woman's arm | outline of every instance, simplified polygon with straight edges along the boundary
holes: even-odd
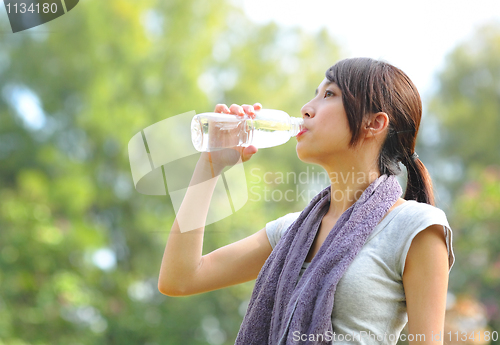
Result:
[[[410,344],[425,344],[440,345],[444,343],[436,336],[441,332],[441,340],[443,336],[449,273],[448,254],[442,225],[432,225],[415,236],[408,252],[403,275],[403,282],[406,298],[408,318],[408,333],[414,335],[414,341],[410,341]]]
[[[244,147],[202,154],[197,164],[192,178],[183,201],[178,211],[166,244],[159,275],[158,286],[160,292],[170,296],[182,296],[209,291],[255,279],[272,249],[264,228],[251,236],[202,256],[203,238],[206,219],[210,203],[219,175],[225,166],[235,163],[235,158],[240,158],[242,162],[248,160],[257,150],[254,146]],[[255,104],[254,107],[232,105],[230,109],[223,105],[218,105],[214,111],[237,114],[243,111],[248,114],[260,108],[260,104]]]
[[[181,233],[177,219],[185,212],[185,217],[199,218],[205,219],[209,204],[216,181],[215,178],[207,183],[203,190],[189,188],[169,235],[161,265],[158,286],[160,292],[169,296],[185,296],[214,290],[256,279],[264,263],[272,251],[265,228],[241,240],[218,249],[202,257],[204,226],[197,229]],[[201,161],[197,165],[193,179],[207,180],[207,176],[211,176],[211,168]],[[192,215],[189,204],[196,203],[197,215]]]
[[[220,171],[214,171],[214,167],[210,161],[206,160],[201,157],[197,164],[185,196],[174,221],[167,241],[162,261],[158,283],[158,287],[161,292],[167,294],[173,294],[186,289],[185,286],[189,284],[198,270],[202,263],[202,254],[204,227],[210,203]]]

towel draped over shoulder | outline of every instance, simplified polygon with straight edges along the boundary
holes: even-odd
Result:
[[[264,264],[257,278],[247,311],[236,339],[235,345],[281,345],[298,344],[296,334],[304,335],[333,334],[331,315],[333,309],[336,286],[347,268],[361,249],[372,231],[402,194],[402,189],[394,175],[382,175],[368,186],[357,201],[341,215],[299,281],[299,273],[318,231],[323,217],[328,212],[330,201],[330,185],[313,198],[278,243]],[[306,340],[303,344],[329,344],[326,340],[312,341]]]

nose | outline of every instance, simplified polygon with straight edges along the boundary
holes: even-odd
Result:
[[[301,113],[304,119],[306,117],[313,118],[315,115],[314,110],[311,106],[310,103],[311,102],[307,103],[301,108]]]

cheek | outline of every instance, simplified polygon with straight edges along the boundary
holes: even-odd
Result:
[[[344,115],[336,118],[328,124],[325,125],[325,130],[329,131],[330,133],[334,134],[336,142],[337,141],[350,141],[351,136],[351,132],[349,124],[346,115]]]
[[[321,138],[320,143],[318,143],[318,149],[325,153],[333,151],[337,151],[339,149],[347,149],[351,138],[351,134],[350,129],[348,125],[347,120],[339,119],[340,120],[335,120],[325,124],[321,129],[321,131],[319,134]]]

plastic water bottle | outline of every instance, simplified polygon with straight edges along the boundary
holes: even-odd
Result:
[[[231,114],[215,113],[204,113],[194,116],[191,123],[191,135],[193,144],[196,150],[203,152],[213,151],[238,146],[246,146],[253,145],[259,148],[264,148],[276,146],[286,143],[291,137],[295,136],[301,131],[304,119],[291,117],[283,111],[279,110],[264,109],[255,112],[255,118],[249,118],[246,114],[243,118]]]

